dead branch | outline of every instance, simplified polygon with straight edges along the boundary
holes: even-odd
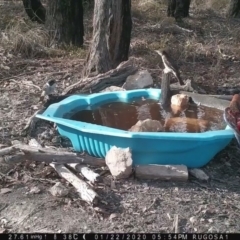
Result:
[[[104,89],[109,86],[113,86],[111,85],[117,86],[124,83],[124,82],[129,75],[133,75],[137,71],[137,67],[133,65],[133,58],[131,58],[127,61],[123,62],[115,69],[114,69],[102,74],[100,74],[94,77],[86,78],[82,79],[76,83],[70,86],[63,91],[62,95],[74,93],[78,92],[81,93],[87,93],[91,92],[93,93],[98,92]]]
[[[50,164],[50,166],[54,168],[62,178],[63,178],[72,184],[76,189],[82,199],[90,204],[94,204],[97,203],[97,199],[98,195],[88,184],[79,178],[75,175],[67,168],[64,165],[60,164]]]
[[[189,79],[185,81],[185,85],[180,85],[175,83],[170,85],[170,87],[171,91],[175,92],[180,91],[195,92],[200,93],[205,93],[205,91],[199,86],[191,80],[189,80]]]
[[[178,233],[179,232],[178,221],[178,214],[174,214],[174,218],[173,227],[175,233]]]
[[[20,85],[24,85],[31,86],[37,88],[40,92],[41,90],[42,89],[38,86],[32,83],[25,82],[19,81],[13,80],[15,79],[10,79],[10,81],[14,82],[16,84]]]
[[[193,33],[193,30],[191,30],[184,28],[181,27],[176,24],[174,26],[178,29],[183,30],[181,31],[185,31],[189,33]]]
[[[59,149],[45,148],[39,148],[26,145],[22,144],[18,144],[7,148],[4,148],[0,150],[0,156],[6,155],[12,153],[12,152],[16,153],[16,151],[19,151],[19,153],[14,155],[15,156],[6,156],[5,158],[5,162],[10,163],[17,163],[23,161],[27,159],[33,161],[49,163],[78,163],[95,166],[101,166],[99,167],[106,166],[106,165],[104,160],[87,155],[81,155],[77,153],[63,151]]]
[[[28,120],[25,126],[22,131],[22,134],[26,134],[29,129],[32,128],[32,129],[34,128],[36,123],[39,119],[35,118],[36,115],[41,113],[45,110],[43,109],[39,109],[41,110],[37,110]]]
[[[96,173],[89,168],[85,166],[80,165],[82,164],[70,163],[72,164],[68,164],[69,166],[79,172],[88,180],[92,183],[93,183],[99,180],[100,176],[100,175]]]

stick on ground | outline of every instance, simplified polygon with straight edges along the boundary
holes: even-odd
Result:
[[[3,156],[11,153],[14,152],[14,156],[6,156],[5,158],[5,162],[10,163],[17,163],[26,160],[36,161],[40,162],[51,163],[80,163],[88,165],[97,166],[99,167],[106,166],[106,164],[104,160],[87,155],[81,155],[77,153],[63,151],[59,149],[45,148],[39,148],[30,146],[23,144],[18,144],[13,146],[1,149],[0,152],[0,156]],[[15,152],[19,151],[19,153]]]
[[[50,164],[50,166],[54,168],[62,178],[63,178],[72,184],[76,189],[82,199],[83,200],[90,204],[96,204],[97,202],[98,194],[85,182],[72,173],[68,168],[61,164]]]
[[[82,166],[81,164],[71,163],[73,164],[68,164],[69,166],[73,168],[77,171],[81,173],[84,177],[92,183],[93,183],[99,180],[100,176],[100,175],[96,173],[92,170],[89,168],[85,166]]]

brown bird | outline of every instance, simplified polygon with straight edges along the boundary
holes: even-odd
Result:
[[[167,53],[166,51],[162,50],[163,51],[159,50],[155,50],[162,58],[162,59],[164,66],[164,73],[169,73],[171,72],[177,79],[180,85],[184,85],[184,83],[180,76],[180,73],[176,63],[174,61]]]

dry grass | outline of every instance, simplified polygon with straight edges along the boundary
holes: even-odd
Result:
[[[4,33],[2,34],[1,43],[4,48],[9,51],[11,51],[15,54],[21,53],[20,54],[24,57],[34,57],[44,55],[49,52],[50,42],[49,36],[45,29],[41,27],[37,26],[33,26],[29,24],[22,20],[18,21],[13,21],[8,24],[5,29]]]
[[[40,194],[33,196],[26,195],[26,185],[30,189],[33,185],[42,186],[38,181],[24,179],[28,173],[36,179],[37,174],[43,170],[42,166],[20,165],[11,173],[17,182],[24,180],[20,186],[16,185],[11,193],[5,194],[0,198],[0,205],[4,206],[9,203],[5,209],[1,208],[1,214],[12,226],[12,231],[17,232],[41,230],[47,232],[56,232],[60,229],[64,232],[85,232],[89,230],[93,232],[99,231],[110,232],[173,232],[173,217],[178,214],[180,232],[240,232],[240,226],[238,220],[240,213],[239,172],[239,151],[233,143],[226,150],[218,154],[203,170],[211,177],[209,182],[200,182],[195,179],[190,178],[187,183],[143,182],[129,179],[125,182],[117,182],[114,191],[110,189],[102,198],[107,203],[108,211],[119,216],[115,218],[107,217],[103,219],[95,209],[84,206],[83,202],[79,203],[75,196],[65,199],[66,204],[73,199],[72,205],[67,205],[67,212],[56,200],[47,195],[46,189],[51,187],[45,182]],[[240,70],[239,63],[222,56],[219,52],[219,46],[225,54],[240,59],[240,32],[238,19],[228,20],[224,18],[227,0],[192,0],[190,16],[180,27],[176,26],[174,19],[166,17],[166,0],[132,0],[133,24],[131,47],[131,54],[138,59],[140,67],[148,69],[156,81],[160,81],[162,65],[161,59],[153,50],[160,48],[167,48],[178,63],[182,72],[184,79],[190,78],[209,88],[209,92],[216,92],[216,87],[228,83],[232,86],[239,83],[238,74]],[[41,92],[36,86],[41,88],[45,82],[51,78],[57,79],[59,94],[68,85],[79,79],[91,34],[91,8],[85,15],[85,34],[87,45],[82,49],[77,49],[71,46],[58,49],[51,40],[43,27],[29,21],[23,10],[22,1],[6,6],[0,6],[0,28],[2,33],[0,43],[0,65],[4,67],[0,72],[0,144],[10,145],[12,140],[28,141],[19,134],[26,121],[35,111]],[[47,139],[47,145],[63,147],[62,142],[55,141],[57,136],[53,135],[51,139]],[[38,125],[34,134],[38,136],[45,131],[47,122]],[[30,214],[26,221],[22,221],[22,216],[29,212],[26,206],[30,206],[29,210]],[[51,53],[54,50],[61,53],[60,57]],[[50,175],[45,175],[42,179],[51,179]],[[79,205],[74,208],[74,203]],[[33,212],[37,208],[39,212]]]
[[[211,93],[217,85],[221,85],[228,80],[235,71],[230,73],[225,70],[229,67],[230,62],[223,58],[219,51],[220,48],[223,53],[229,56],[234,56],[235,60],[240,59],[239,40],[240,36],[239,19],[226,19],[225,15],[228,4],[226,0],[213,0],[209,1],[203,0],[193,0],[191,4],[190,13],[190,18],[184,19],[182,26],[176,26],[174,19],[166,17],[166,1],[146,0],[133,0],[133,17],[135,26],[132,36],[131,47],[131,54],[137,56],[141,61],[143,67],[147,66],[154,69],[153,74],[156,81],[160,80],[160,75],[161,71],[156,72],[156,66],[162,67],[160,59],[154,52],[155,49],[162,48],[166,48],[176,60],[181,68],[184,78],[193,79],[199,83],[204,85]],[[231,65],[235,68],[236,64],[232,61]],[[235,81],[233,84],[237,84]]]
[[[44,25],[40,25],[34,22],[31,22],[26,15],[23,7],[21,2],[16,1],[11,4],[13,5],[7,4],[1,6],[0,13],[0,20],[1,24],[0,28],[2,31],[0,37],[0,44],[5,50],[14,54],[15,55],[21,54],[21,56],[25,58],[44,57],[57,57],[65,55],[69,55],[69,57],[78,57],[83,58],[86,56],[87,48],[79,49],[73,46],[63,46],[57,47],[55,42],[49,35],[47,30]],[[89,39],[90,35],[91,27],[86,27],[85,32],[86,39]],[[85,4],[86,14],[92,14],[91,10],[87,4]],[[7,11],[10,14],[6,14]]]
[[[140,65],[146,68],[153,69],[152,74],[158,82],[162,67],[159,56],[154,51],[155,49],[164,48],[168,49],[181,67],[185,78],[192,78],[201,82],[204,77],[201,72],[208,71],[207,79],[212,79],[217,77],[221,77],[221,69],[225,63],[219,51],[221,48],[226,55],[233,56],[237,59],[240,57],[240,50],[238,40],[240,36],[239,20],[234,20],[228,21],[224,16],[227,6],[227,0],[192,0],[190,12],[191,18],[185,19],[183,24],[178,28],[173,18],[166,17],[167,0],[132,0],[132,12],[134,25],[132,34],[131,49],[131,54],[138,58]],[[85,46],[80,49],[70,46],[58,48],[49,36],[44,26],[29,21],[20,2],[15,1],[14,4],[6,6],[0,10],[1,25],[2,33],[0,37],[0,43],[7,52],[12,52],[16,57],[19,53],[23,58],[46,57],[58,57],[62,56],[72,58],[70,59],[78,58],[85,59],[92,31],[92,11],[91,7],[85,2]],[[226,80],[226,76],[219,81],[219,84]]]

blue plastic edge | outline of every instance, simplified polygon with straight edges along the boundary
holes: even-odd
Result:
[[[232,138],[234,137],[234,132],[230,127],[226,126],[226,129],[222,130],[213,131],[209,131],[201,133],[185,133],[153,132],[143,132],[139,133],[126,131],[98,125],[82,122],[66,119],[61,118],[70,111],[78,107],[79,110],[83,110],[93,106],[98,106],[105,102],[118,101],[122,101],[129,102],[132,98],[147,97],[145,98],[160,99],[161,89],[155,89],[151,88],[149,89],[142,89],[127,91],[123,91],[107,92],[99,93],[88,95],[73,95],[61,101],[61,102],[50,105],[43,114],[37,114],[36,117],[45,120],[70,127],[70,128],[89,133],[100,134],[123,137],[132,138],[146,138],[163,139],[176,138],[176,140],[184,140],[195,139],[203,141],[207,141],[215,139]]]

